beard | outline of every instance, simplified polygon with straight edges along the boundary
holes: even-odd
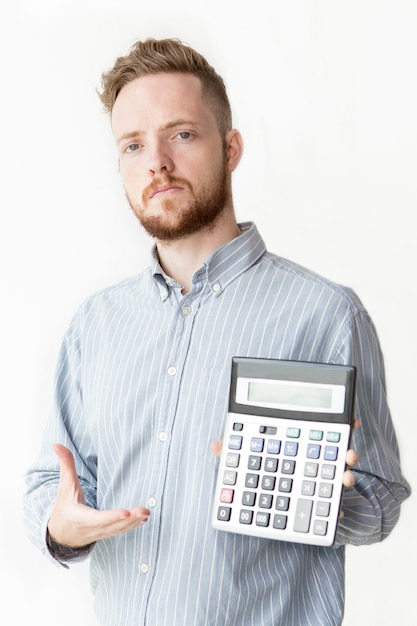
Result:
[[[141,203],[136,202],[126,193],[126,197],[133,212],[147,233],[157,240],[170,242],[185,238],[202,230],[213,228],[223,213],[231,198],[230,181],[227,165],[224,161],[219,172],[204,183],[196,193],[191,184],[185,179],[164,175],[163,179],[154,180],[143,192]],[[178,185],[188,189],[191,195],[191,202],[184,208],[179,209],[175,199],[167,199],[161,202],[162,212],[158,215],[146,214],[146,199],[163,182],[174,186]]]

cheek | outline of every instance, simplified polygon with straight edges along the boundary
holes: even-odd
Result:
[[[131,167],[121,166],[120,170],[120,174],[123,186],[128,195],[136,198],[140,197],[145,186],[142,176],[138,172],[136,168]]]

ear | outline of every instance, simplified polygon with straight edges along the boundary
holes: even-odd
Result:
[[[234,171],[239,163],[243,152],[243,140],[241,135],[239,131],[234,128],[227,133],[226,138],[226,150],[228,166],[230,172]]]

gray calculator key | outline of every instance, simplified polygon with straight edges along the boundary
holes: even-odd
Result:
[[[294,531],[299,532],[307,533],[309,530],[312,510],[313,502],[312,500],[300,498],[297,503],[294,525]]]
[[[223,484],[228,485],[234,485],[236,484],[237,476],[237,471],[227,470],[224,472],[223,479]]]
[[[239,465],[240,458],[240,454],[238,453],[227,453],[226,458],[226,466],[228,467],[232,467],[237,468]]]
[[[335,465],[327,464],[323,464],[321,472],[321,478],[329,480],[333,480],[335,476],[336,467]]]
[[[328,517],[330,513],[330,502],[324,501],[317,501],[316,506],[316,510],[315,512],[317,516],[324,517]]]
[[[320,520],[315,520],[313,527],[313,533],[316,535],[325,536],[327,532],[327,528],[328,526],[327,522]]]

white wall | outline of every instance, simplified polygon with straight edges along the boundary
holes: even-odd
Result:
[[[3,299],[1,308],[2,432],[0,443],[2,513],[0,517],[2,593],[0,622],[49,626],[94,623],[86,564],[65,572],[53,568],[29,543],[21,531],[22,474],[39,449],[41,432],[50,404],[53,372],[60,340],[73,311],[90,292],[139,271],[146,264],[150,242],[137,225],[123,198],[109,127],[95,92],[101,73],[137,39],[152,36],[178,36],[204,53],[226,80],[235,114],[235,125],[244,133],[246,153],[234,180],[236,208],[240,219],[255,219],[270,248],[356,289],[375,320],[385,354],[390,397],[406,475],[415,488],[416,406],[416,252],[414,220],[417,196],[417,101],[415,68],[417,56],[417,10],[414,0],[293,1],[263,0],[246,8],[241,1],[160,0],[156,3],[124,0],[16,0],[0,10],[1,115],[0,262]],[[347,604],[345,626],[417,625],[414,572],[407,566],[417,560],[415,534],[416,506],[414,498],[405,503],[398,527],[384,544],[347,550]]]

